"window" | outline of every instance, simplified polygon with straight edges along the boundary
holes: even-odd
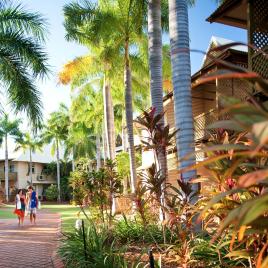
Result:
[[[10,165],[9,168],[9,172],[15,172],[15,165]]]
[[[32,162],[32,174],[36,173],[35,172],[35,166]],[[27,175],[31,174],[30,173],[30,162],[28,165],[28,171]]]
[[[32,164],[32,172],[34,175],[35,171],[35,166],[36,165]]]

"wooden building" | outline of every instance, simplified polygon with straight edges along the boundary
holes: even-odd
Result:
[[[199,71],[192,75],[192,102],[194,122],[195,138],[196,148],[198,149],[200,145],[206,142],[209,136],[209,134],[206,128],[217,119],[218,113],[220,106],[220,94],[237,97],[243,99],[247,98],[246,92],[249,91],[249,87],[247,83],[240,80],[231,78],[227,79],[218,79],[210,81],[206,83],[200,83],[200,79],[209,74],[215,71],[222,71],[224,74],[224,66],[212,60],[208,57],[204,57],[202,65]],[[213,56],[218,59],[240,66],[247,68],[248,60],[247,46],[236,46],[236,47],[218,51]],[[168,148],[167,158],[168,170],[168,183],[176,184],[179,177],[176,149],[175,144],[173,148]],[[164,97],[165,122],[170,125],[170,128],[175,129],[174,106],[173,92],[171,92]],[[234,41],[212,36],[208,49],[209,50],[216,47],[225,45]],[[153,157],[152,152],[147,151],[142,153],[142,167],[139,169],[147,169],[152,163],[154,158]],[[202,161],[205,157],[199,154],[197,157],[197,161]],[[205,175],[201,169],[198,171],[198,175]]]
[[[268,50],[268,0],[225,0],[222,5],[219,6],[218,9],[213,12],[207,20],[212,23],[215,22],[239,28],[246,29],[248,34],[248,42],[251,46],[249,49],[248,65],[249,69],[256,72],[260,74],[265,78],[268,79],[268,62],[267,58]]]

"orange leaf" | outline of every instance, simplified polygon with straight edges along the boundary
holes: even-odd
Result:
[[[242,241],[244,237],[244,234],[247,228],[248,227],[244,225],[240,227],[238,235],[238,241]]]
[[[268,243],[266,243],[261,250],[258,257],[257,262],[256,268],[257,266],[257,268],[261,268],[262,261],[263,257],[263,255],[268,246]]]
[[[249,173],[244,175],[239,178],[238,182],[238,186],[244,188],[246,188],[256,184],[262,181],[266,178],[268,177],[268,169],[264,169],[266,170],[260,170]]]

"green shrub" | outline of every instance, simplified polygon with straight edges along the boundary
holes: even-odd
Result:
[[[111,238],[109,230],[105,227],[101,227],[97,230],[94,223],[90,223],[86,230],[85,234],[86,244],[86,253],[87,259],[85,255],[83,239],[83,234],[81,230],[66,234],[63,239],[59,251],[59,253],[64,263],[66,268],[71,268],[75,267],[84,268],[89,267],[110,268],[115,267],[119,268],[136,267],[136,262],[130,266],[124,258],[124,248],[119,250],[116,247],[113,239]],[[139,260],[137,260],[138,265]]]
[[[164,243],[162,230],[160,226],[153,224],[149,224],[145,226],[141,223],[137,221],[133,220],[132,221],[128,221],[125,219],[115,223],[113,231],[114,236],[118,242],[123,244],[127,243],[131,243],[135,242],[144,243],[148,244],[157,242],[158,244]],[[167,237],[170,241],[171,237],[171,234],[168,229],[167,232]]]
[[[229,241],[224,241],[220,244],[219,245],[213,244],[210,243],[211,237],[207,237],[205,238],[196,238],[193,240],[194,242],[192,254],[192,259],[198,262],[201,268],[202,267],[212,268],[231,267],[249,267],[249,264],[247,260],[239,258],[235,259],[232,259],[225,256],[230,253],[229,245]]]
[[[46,189],[45,194],[47,200],[49,201],[53,201],[57,200],[58,192],[57,186],[52,184],[53,185],[51,185]]]

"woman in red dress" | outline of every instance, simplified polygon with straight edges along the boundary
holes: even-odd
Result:
[[[25,212],[25,196],[23,195],[23,191],[20,189],[19,189],[15,199],[16,205],[16,209],[15,207],[14,214],[16,214],[18,217],[18,223],[19,227],[21,224],[23,227]]]

